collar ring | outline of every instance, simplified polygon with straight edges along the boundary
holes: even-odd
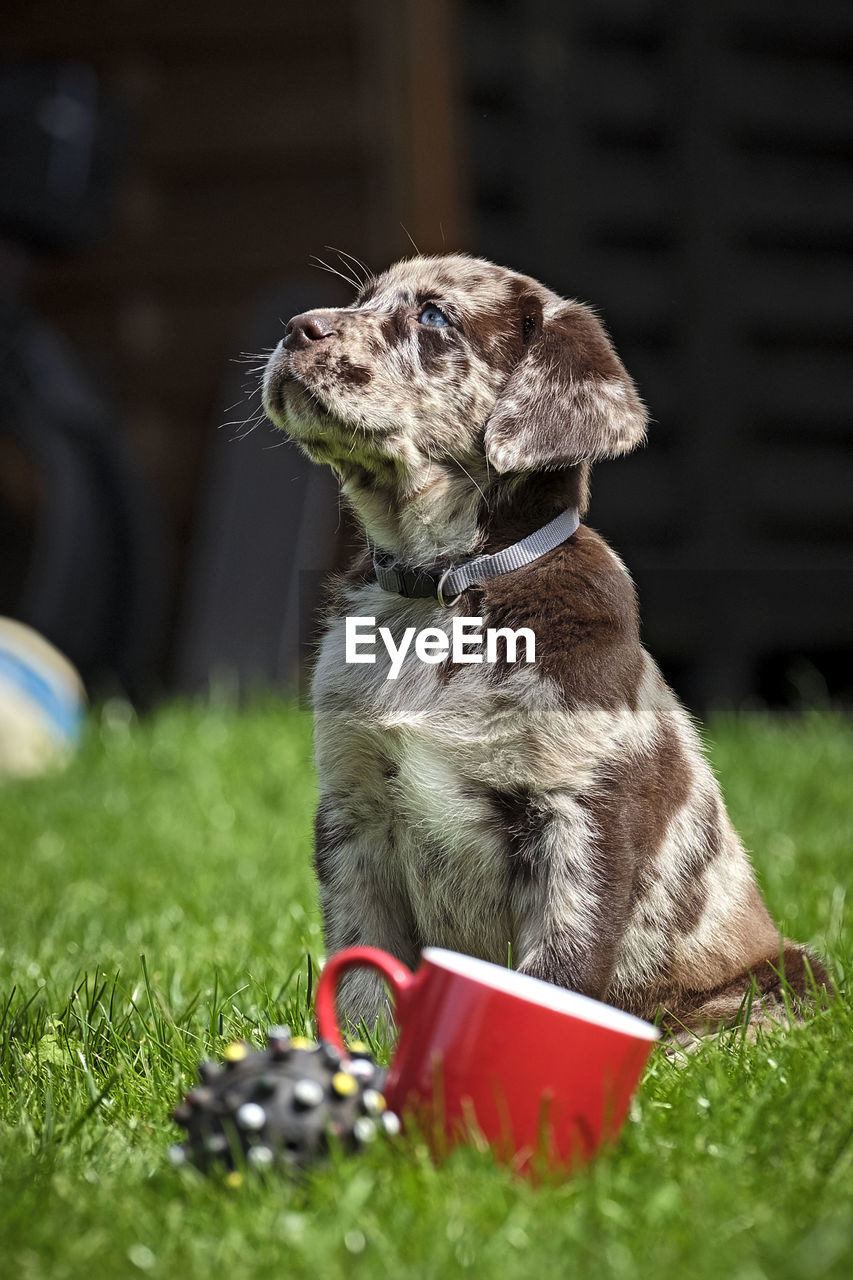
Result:
[[[448,577],[455,571],[455,567],[451,564],[442,574],[438,582],[436,589],[436,598],[441,606],[447,608],[455,605],[463,593],[464,589],[458,592],[452,600],[446,600],[443,593],[444,585]]]

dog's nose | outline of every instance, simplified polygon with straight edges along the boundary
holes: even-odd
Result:
[[[328,317],[314,313],[305,313],[293,317],[287,324],[283,344],[286,349],[291,350],[306,348],[315,342],[333,336],[337,331]]]

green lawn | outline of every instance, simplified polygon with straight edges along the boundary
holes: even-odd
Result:
[[[853,946],[844,907],[853,850],[853,721],[819,713],[795,720],[719,719],[711,727],[711,752],[736,824],[753,854],[770,907],[788,934],[826,954],[843,995],[809,1024],[749,1047],[732,1037],[707,1045],[682,1069],[654,1056],[619,1143],[581,1175],[539,1189],[515,1180],[483,1153],[462,1149],[436,1169],[421,1146],[404,1143],[337,1160],[299,1184],[255,1177],[236,1190],[169,1165],[166,1148],[180,1136],[168,1117],[202,1056],[215,1055],[237,1034],[260,1041],[269,1020],[301,1026],[307,1011],[308,961],[323,953],[310,862],[314,792],[308,715],[267,700],[242,713],[222,707],[169,707],[138,724],[118,705],[106,709],[70,770],[57,778],[0,788],[0,1127],[0,1270],[9,1277],[221,1276],[376,1277],[610,1277],[689,1276],[749,1280],[853,1275],[853,1013],[848,995]]]

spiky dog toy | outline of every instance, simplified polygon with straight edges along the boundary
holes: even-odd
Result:
[[[370,1142],[381,1132],[396,1134],[401,1126],[396,1115],[387,1110],[382,1091],[386,1073],[372,1061],[365,1045],[353,1044],[345,1058],[331,1044],[291,1036],[288,1027],[274,1027],[269,1031],[266,1050],[254,1051],[243,1041],[233,1041],[224,1052],[224,1065],[204,1061],[199,1068],[199,1082],[176,1108],[172,1118],[189,1132],[186,1141],[169,1149],[175,1163],[188,1161],[206,1173],[217,1168],[229,1171],[232,1178],[240,1177],[241,1166],[301,1169],[326,1154],[331,1139],[350,1151]]]

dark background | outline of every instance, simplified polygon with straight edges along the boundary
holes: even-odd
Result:
[[[467,249],[534,274],[558,291],[596,304],[653,413],[648,449],[596,470],[590,520],[624,556],[639,585],[646,641],[691,706],[785,704],[853,696],[853,367],[853,7],[846,0],[706,2],[493,0],[328,0],[317,6],[276,3],[23,3],[6,1],[0,100],[4,196],[0,194],[0,316],[10,333],[0,371],[0,612],[32,621],[76,660],[95,692],[118,686],[139,700],[220,681],[291,680],[309,629],[319,573],[344,555],[350,534],[331,484],[255,419],[257,379],[235,357],[273,346],[293,311],[348,298],[345,284],[308,266],[312,253],[340,268],[330,244],[380,268],[413,250]],[[77,235],[59,233],[76,215],[45,195],[81,107],[62,108],[76,94],[88,95],[97,134],[87,178],[99,194]],[[30,97],[9,88],[17,69],[42,65],[50,87]],[[55,385],[67,390],[32,415],[25,400]],[[73,400],[75,422],[58,421]]]

